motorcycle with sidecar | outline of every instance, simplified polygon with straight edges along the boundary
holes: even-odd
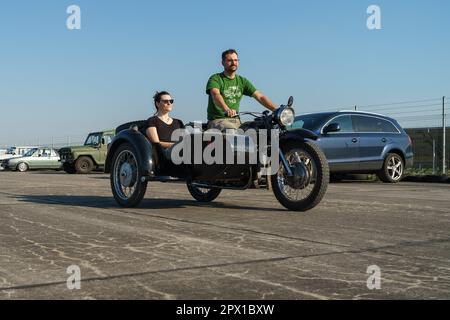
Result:
[[[323,153],[313,141],[318,138],[316,134],[306,129],[287,129],[294,121],[293,98],[290,97],[287,105],[282,105],[273,112],[265,111],[261,113],[253,112],[241,112],[239,116],[251,115],[254,119],[243,123],[240,128],[244,132],[251,130],[258,133],[276,130],[277,144],[276,151],[270,138],[274,135],[266,134],[269,141],[262,146],[258,137],[246,135],[238,132],[226,133],[222,134],[224,143],[219,146],[232,154],[233,160],[242,159],[231,163],[220,161],[213,162],[202,159],[196,162],[193,155],[188,156],[186,161],[179,163],[170,158],[159,144],[152,144],[146,136],[145,120],[126,123],[116,128],[116,134],[109,147],[104,171],[110,174],[110,182],[113,195],[118,204],[123,207],[136,207],[145,195],[148,183],[152,181],[171,182],[185,182],[192,197],[200,202],[210,202],[216,199],[223,189],[241,190],[260,187],[264,185],[269,186],[280,204],[291,211],[305,211],[313,208],[321,201],[326,192],[329,179],[328,163]],[[186,126],[186,133],[179,143],[187,140],[191,144],[196,141],[201,143],[200,152],[205,151],[217,136],[206,138],[206,124],[198,125],[189,122]],[[267,160],[270,155],[273,163],[262,161],[262,157]],[[274,166],[277,170],[267,170]],[[258,161],[249,161],[256,157]]]

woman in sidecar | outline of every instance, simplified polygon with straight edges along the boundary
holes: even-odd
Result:
[[[161,149],[160,149],[167,159],[170,159],[171,150],[174,144],[174,143],[171,139],[172,135],[175,130],[184,128],[184,125],[182,121],[178,119],[171,118],[169,113],[172,111],[174,101],[168,91],[160,91],[155,94],[153,98],[156,111],[155,115],[151,117],[147,120],[147,124],[146,135],[152,144],[160,144]]]

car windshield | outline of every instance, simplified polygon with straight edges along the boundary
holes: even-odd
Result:
[[[96,146],[100,144],[101,138],[101,134],[92,134],[87,137],[87,138],[84,145],[89,145]]]
[[[32,148],[34,149],[31,149],[22,156],[26,157],[29,157],[33,155],[38,149],[36,148]]]
[[[288,128],[291,130],[296,129],[300,129],[300,128],[309,130],[313,131],[317,129],[328,119],[331,114],[332,113],[318,113],[316,114],[311,114],[299,116],[295,118],[295,121],[291,127]]]

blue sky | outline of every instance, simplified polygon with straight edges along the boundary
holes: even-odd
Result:
[[[185,121],[206,119],[207,97],[204,90],[208,77],[213,73],[221,71],[220,54],[224,49],[235,48],[239,51],[241,63],[239,73],[250,79],[256,86],[278,104],[284,103],[290,94],[296,98],[296,113],[313,112],[327,107],[361,105],[436,98],[450,94],[450,1],[391,1],[286,1],[242,1],[182,0],[150,1],[74,0],[4,1],[0,4],[0,146],[37,141],[49,141],[50,137],[85,135],[90,131],[114,127],[125,121],[147,118],[153,113],[152,95],[157,90],[169,90],[176,101],[173,115]],[[382,30],[369,31],[366,26],[367,8],[371,3],[381,7]],[[67,30],[66,25],[66,7],[76,3],[81,9],[81,30]],[[240,110],[260,110],[259,105],[250,99],[243,99]]]

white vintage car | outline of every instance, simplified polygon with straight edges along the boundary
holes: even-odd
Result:
[[[38,148],[34,146],[15,146],[13,147],[9,147],[4,154],[0,155],[0,170],[4,170],[5,169],[4,164],[6,160],[23,157],[23,156],[32,149]]]
[[[48,147],[41,147],[39,148],[34,148],[30,150],[22,156],[5,160],[2,161],[2,168],[15,171],[16,170],[22,172],[26,171],[30,169],[53,169],[57,170],[61,169],[61,163],[59,154],[56,150]]]

